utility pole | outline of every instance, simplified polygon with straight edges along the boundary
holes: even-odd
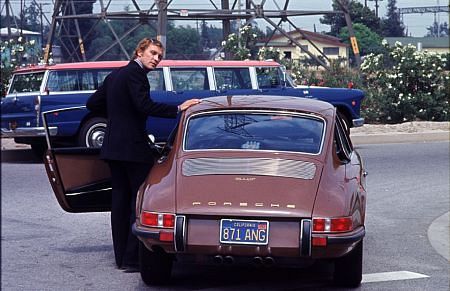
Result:
[[[341,9],[344,13],[344,15],[348,30],[351,44],[352,48],[354,54],[357,67],[359,70],[361,63],[361,59],[358,45],[356,37],[353,28],[349,10],[348,11],[348,6],[344,4],[341,0],[336,0],[337,4],[339,5]]]
[[[40,24],[41,40],[41,47],[42,47],[44,43],[44,39],[43,24],[43,16],[42,5],[40,2],[39,6],[40,12]]]
[[[369,0],[367,0],[372,2],[374,1],[375,3],[375,8],[376,16],[378,19],[378,10],[379,6],[378,2],[380,1],[380,2],[384,0]]]
[[[10,17],[10,10],[9,12],[10,5],[9,0],[5,0],[6,12],[6,23],[8,35],[8,40],[11,39],[11,34]]]
[[[222,20],[223,34],[223,39],[226,40],[231,31],[231,27],[230,20],[228,19],[224,19]],[[229,0],[221,0],[221,6],[222,10],[226,10],[225,11],[230,9],[229,4]],[[231,57],[230,53],[225,50],[225,58],[228,59]]]
[[[166,47],[167,37],[167,0],[157,0],[158,12],[158,20],[157,35],[157,39],[162,43],[164,47]],[[165,56],[165,51],[164,54]]]

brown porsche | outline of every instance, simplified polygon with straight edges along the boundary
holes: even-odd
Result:
[[[203,257],[204,261],[213,263],[266,264],[291,263],[306,264],[318,259],[332,259],[335,265],[334,280],[337,285],[356,286],[361,282],[366,195],[365,172],[361,158],[354,149],[343,122],[333,106],[321,101],[291,97],[253,96],[227,96],[208,98],[184,113],[178,125],[162,150],[161,155],[138,193],[136,222],[132,230],[140,240],[140,270],[143,281],[149,285],[169,282],[173,263],[179,259]],[[47,173],[59,203],[66,211],[79,212],[108,210],[110,198],[109,174],[107,165],[98,159],[98,149],[86,148],[50,148],[46,156]]]

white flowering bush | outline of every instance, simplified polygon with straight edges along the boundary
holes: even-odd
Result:
[[[222,46],[229,52],[233,59],[238,60],[254,59],[251,48],[254,46],[257,36],[256,30],[250,25],[246,25],[239,28],[239,34],[233,33],[229,34],[226,40],[222,41]]]
[[[270,60],[268,59],[274,60],[278,62],[281,62],[285,55],[284,54],[279,48],[267,47],[269,48],[263,47],[259,49],[257,56],[259,60]]]
[[[392,47],[388,47],[387,41],[383,43],[387,53],[377,55],[373,54],[366,56],[361,66],[366,88],[366,97],[363,107],[363,114],[368,122],[383,122],[394,123],[417,120],[439,121],[448,120],[449,114],[449,105],[448,101],[450,88],[449,73],[445,69],[449,60],[443,55],[425,51],[417,51],[415,46],[411,45],[404,46],[398,42]]]
[[[40,51],[37,47],[35,40],[25,41],[23,37],[18,37],[17,39],[13,39],[2,41],[0,41],[1,65],[1,96],[4,96],[13,70],[18,67],[28,65],[30,60],[34,63],[38,63],[40,56]]]

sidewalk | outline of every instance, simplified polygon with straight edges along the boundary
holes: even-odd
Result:
[[[443,141],[450,141],[450,122],[405,122],[407,123],[388,125],[381,125],[367,124],[361,127],[351,129],[351,138],[354,144],[365,144],[388,143],[424,142]]]

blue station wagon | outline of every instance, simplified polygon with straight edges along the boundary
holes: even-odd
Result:
[[[91,114],[84,106],[89,96],[100,86],[107,75],[116,68],[126,65],[128,61],[109,61],[107,62],[87,62],[37,66],[18,69],[14,73],[6,97],[1,100],[1,138],[14,138],[16,143],[29,144],[36,153],[42,154],[46,147],[45,134],[40,113],[66,108],[79,107],[79,110],[56,112],[48,116],[48,126],[53,140],[62,146],[101,147],[106,124],[106,117]],[[223,95],[269,95],[303,97],[317,99],[329,102],[337,108],[348,128],[363,125],[364,119],[360,117],[360,106],[365,94],[359,89],[313,87],[296,88],[281,65],[273,61],[209,61],[163,60],[156,69],[147,75],[151,86],[151,98],[155,101],[177,105],[188,99],[211,97]],[[173,119],[150,117],[147,124],[148,133],[154,136],[156,142],[165,142],[177,121]]]

